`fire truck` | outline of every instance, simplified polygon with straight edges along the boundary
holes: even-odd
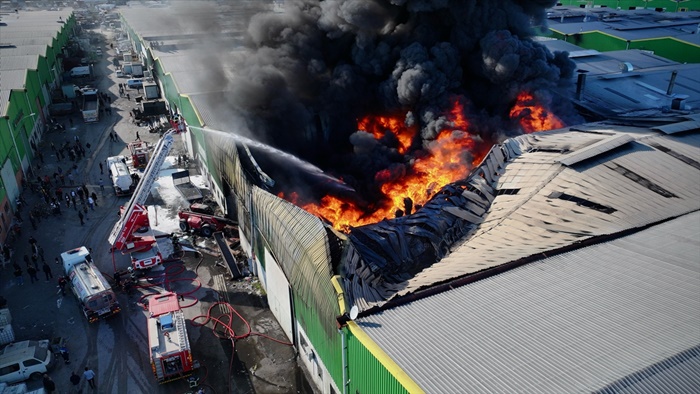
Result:
[[[101,318],[105,318],[120,312],[121,309],[116,297],[109,284],[102,274],[93,263],[90,254],[86,247],[82,246],[62,253],[61,258],[64,270],[73,291],[81,305],[85,316],[91,324]]]
[[[148,336],[151,366],[154,374],[159,383],[164,383],[190,376],[198,366],[197,362],[193,360],[186,325],[184,314],[179,305],[177,293],[167,292],[148,298]]]
[[[136,235],[138,230],[148,223],[148,210],[144,204],[148,197],[161,167],[166,159],[174,141],[174,134],[178,133],[178,130],[172,129],[165,133],[156,145],[152,156],[148,162],[145,170],[128,203],[120,209],[120,217],[113,228],[108,240],[112,246],[112,250],[117,250],[131,255],[131,264],[133,269],[149,269],[162,263],[162,256],[158,248],[155,237],[151,235]]]
[[[150,158],[150,149],[147,143],[143,141],[138,140],[130,143],[128,145],[132,160],[132,166],[135,168],[141,169],[145,168]]]

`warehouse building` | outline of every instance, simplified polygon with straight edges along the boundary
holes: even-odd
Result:
[[[236,28],[213,38],[207,27],[248,9],[210,11],[203,6],[200,14],[172,15],[173,10],[132,7],[119,10],[133,50],[141,57],[161,89],[172,113],[181,114],[189,126],[187,148],[208,178],[217,201],[240,223],[241,245],[264,286],[271,310],[298,350],[310,378],[323,393],[567,391],[654,392],[674,384],[678,392],[693,392],[700,383],[697,366],[700,341],[700,310],[698,270],[698,230],[700,151],[697,109],[697,67],[640,51],[608,53],[574,48],[588,76],[578,95],[579,106],[602,119],[615,112],[616,118],[511,138],[494,147],[469,179],[446,187],[442,194],[450,198],[434,199],[415,214],[339,233],[313,215],[268,192],[269,177],[257,166],[244,138],[231,136],[238,122],[225,109],[231,88],[225,83],[236,70],[226,67],[228,57],[236,58],[241,38]],[[433,246],[442,257],[426,265],[414,255],[416,244]],[[223,53],[208,53],[203,41],[230,48]],[[428,219],[448,233],[415,224]],[[657,116],[641,116],[639,111],[653,111]],[[590,104],[607,99],[605,107]],[[675,69],[676,84],[668,89]],[[612,79],[631,83],[610,84]]]
[[[16,200],[28,179],[34,179],[32,170],[36,155],[38,145],[42,138],[48,115],[48,107],[52,102],[52,91],[60,88],[61,76],[63,72],[61,60],[65,46],[70,38],[75,22],[70,10],[62,11],[30,11],[4,12],[0,16],[0,162],[2,166],[0,173],[2,181],[0,187],[0,240],[5,241],[16,223]]]

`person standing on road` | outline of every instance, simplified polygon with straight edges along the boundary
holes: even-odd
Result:
[[[78,211],[78,216],[80,221],[80,225],[83,226],[84,224],[84,216],[82,212],[80,211]]]
[[[39,280],[37,276],[37,270],[32,264],[27,270],[30,277],[31,284],[32,284],[36,281],[38,282]]]
[[[29,257],[26,253],[23,258],[24,261],[27,268],[31,265]]]
[[[24,280],[22,274],[22,270],[20,267],[16,267],[14,273],[14,277],[15,275],[17,285],[22,285],[24,284]]]
[[[99,162],[100,173],[102,176],[103,172],[103,166],[102,162]]]
[[[67,280],[65,276],[60,276],[58,280],[58,284],[62,294],[62,296],[65,296],[66,294],[65,289],[67,284]]]
[[[94,211],[94,199],[93,201],[92,197],[88,197],[87,200],[88,205],[91,210]]]
[[[47,283],[50,281],[48,280],[53,278],[53,277],[51,269],[49,265],[44,261],[42,267],[42,269],[45,274]]]
[[[98,184],[100,187],[101,193],[104,194],[104,182],[101,177],[98,182]]]
[[[89,367],[85,367],[85,372],[84,370],[83,376],[87,381],[92,389],[96,388],[95,381],[94,382],[95,377],[95,373]]]
[[[79,375],[74,371],[73,371],[70,377],[70,381],[73,386],[74,389],[77,390],[81,380],[80,375]]]
[[[44,389],[47,394],[51,394],[55,391],[56,387],[55,382],[50,378],[48,374],[45,373],[43,376],[43,385]]]
[[[139,132],[137,129],[136,133],[136,137],[135,140],[138,141],[142,140],[140,138]]]
[[[98,206],[97,201],[97,194],[94,192],[91,193],[91,199],[92,197],[95,207],[97,207]]]

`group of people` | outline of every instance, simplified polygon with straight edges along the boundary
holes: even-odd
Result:
[[[26,254],[24,255],[24,259],[26,270],[32,284],[41,280],[38,278],[39,268],[39,259],[42,264],[41,269],[45,275],[47,284],[53,277],[52,270],[45,260],[43,248],[38,243],[36,239],[32,236],[29,237],[29,242],[32,253],[31,258]],[[15,280],[17,285],[23,285],[24,283],[23,269],[17,261],[14,261],[13,264]]]
[[[53,141],[50,145],[52,150],[56,156],[59,162],[63,160],[66,156],[73,162],[78,161],[83,158],[86,154],[87,150],[90,148],[89,144],[83,145],[79,139],[80,138],[76,135],[73,142],[65,141],[61,146],[57,148]]]
[[[96,375],[94,371],[90,367],[85,367],[82,376],[75,371],[71,372],[69,380],[75,390],[78,390],[78,387],[81,383],[82,379],[86,380],[90,388],[95,389],[96,387],[95,379]],[[48,374],[43,374],[43,386],[44,390],[47,394],[51,394],[55,392],[56,388],[56,384]]]

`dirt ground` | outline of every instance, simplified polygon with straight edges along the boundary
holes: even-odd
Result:
[[[25,271],[23,285],[15,284],[11,262],[5,262],[0,273],[0,294],[7,299],[16,340],[64,338],[70,351],[71,363],[58,362],[50,373],[60,392],[137,393],[183,393],[195,391],[183,380],[159,385],[154,378],[149,361],[144,309],[138,302],[142,294],[167,289],[181,293],[190,293],[182,304],[188,321],[187,327],[194,358],[202,365],[196,374],[205,393],[309,393],[313,392],[298,364],[295,348],[258,335],[246,335],[248,329],[242,318],[250,324],[250,330],[283,341],[288,340],[267,306],[256,279],[249,278],[233,281],[227,278],[227,271],[221,264],[216,245],[212,240],[199,239],[194,247],[199,253],[188,252],[181,260],[165,264],[168,281],[164,286],[138,288],[130,296],[122,291],[117,292],[123,311],[112,318],[91,324],[85,319],[73,294],[61,296],[56,280],[62,269],[54,261],[62,252],[83,245],[93,249],[93,259],[103,273],[108,275],[129,265],[128,256],[110,253],[107,238],[116,220],[119,207],[127,202],[127,198],[118,198],[112,193],[106,173],[100,174],[99,163],[107,158],[125,152],[127,142],[133,141],[138,130],[142,139],[155,143],[159,136],[130,122],[129,112],[137,103],[118,96],[118,83],[126,81],[115,77],[112,60],[115,53],[109,46],[112,34],[105,32],[102,47],[105,56],[95,66],[97,87],[111,97],[112,113],[103,115],[98,123],[87,124],[75,113],[71,126],[68,118],[58,119],[66,125],[67,131],[46,133],[39,148],[43,152],[44,164],[37,162],[34,167],[35,175],[50,176],[61,167],[65,173],[72,164],[66,158],[59,160],[50,147],[78,137],[82,143],[91,145],[84,159],[74,162],[78,166],[73,183],[63,186],[64,192],[82,184],[98,194],[98,207],[88,213],[85,225],[81,226],[76,211],[63,205],[61,215],[43,217],[34,230],[25,216],[21,235],[10,245],[13,250],[12,260],[24,267],[23,255],[30,253],[29,235],[36,237],[52,270],[53,277],[46,281],[41,271],[38,283],[31,283]],[[232,324],[237,340],[223,338],[223,329],[214,329],[214,323],[199,326],[205,319],[196,316],[223,315],[222,307],[209,308],[218,301],[226,301],[243,317],[234,319]],[[83,381],[76,391],[69,382],[70,371],[82,372],[87,365],[96,372],[97,389],[91,390]],[[42,199],[38,193],[24,191],[27,208],[32,207]],[[158,206],[158,215],[175,216],[178,206]],[[26,381],[29,390],[41,387],[41,382]],[[120,141],[114,142],[107,137],[112,130],[117,132]],[[178,146],[171,151],[171,156],[183,152],[179,136]],[[107,186],[103,193],[98,186],[101,177]],[[148,281],[142,280],[140,285],[149,286]]]

